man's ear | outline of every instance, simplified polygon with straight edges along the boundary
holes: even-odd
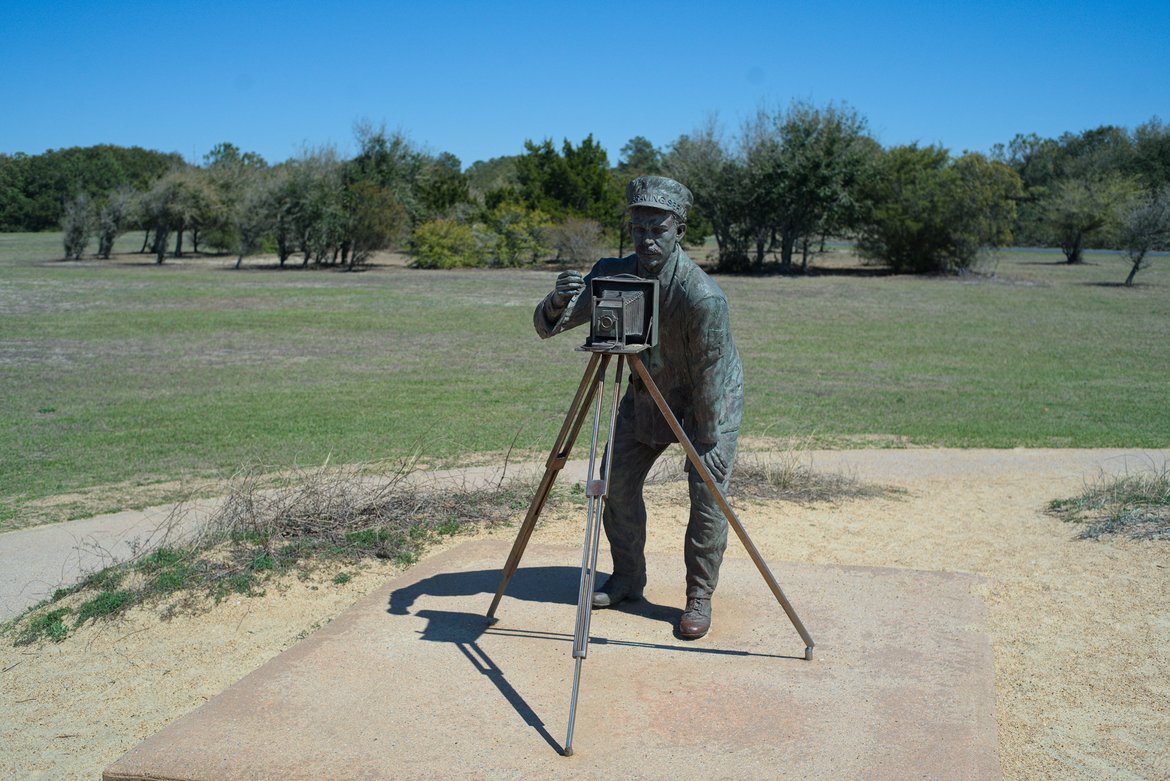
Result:
[[[679,241],[681,241],[686,231],[686,223],[680,223],[677,228],[677,234]]]

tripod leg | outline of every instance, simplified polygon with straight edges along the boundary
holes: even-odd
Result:
[[[587,656],[592,608],[592,597],[596,583],[596,569],[604,503],[608,493],[608,473],[612,460],[612,451],[620,394],[623,364],[623,357],[619,355],[615,376],[605,456],[603,462],[605,466],[599,480],[593,480],[603,398],[604,377],[598,374],[596,406],[590,450],[587,486],[588,510],[582,554],[582,559],[573,647],[574,671],[564,755],[571,756],[582,663]]]
[[[486,617],[492,623],[496,622],[495,613],[510,580],[517,569],[541,512],[558,475],[566,462],[589,410],[590,403],[597,391],[597,380],[603,374],[611,356],[600,353],[593,353],[548,459],[545,471],[522,524],[501,574],[501,579]]]
[[[804,658],[811,659],[815,643],[807,631],[761,555],[712,477],[655,383],[637,354],[630,354],[629,361],[654,399],[658,407],[680,443],[683,447],[692,466],[701,477],[779,603],[806,645]]]

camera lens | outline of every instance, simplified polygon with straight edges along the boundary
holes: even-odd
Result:
[[[604,314],[598,318],[598,327],[610,333],[616,329],[617,321],[616,317],[611,314]]]

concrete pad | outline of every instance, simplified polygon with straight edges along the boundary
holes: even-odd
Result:
[[[588,658],[584,662],[572,757],[562,757],[574,664],[570,653],[581,551],[560,547],[529,548],[491,627],[483,619],[510,544],[492,541],[463,544],[416,567],[198,709],[131,750],[104,772],[104,779],[361,779],[666,778],[999,779],[992,658],[980,592],[984,579],[966,574],[783,563],[772,569],[817,644],[814,661],[803,660],[804,645],[748,558],[726,559],[714,607],[714,630],[698,642],[681,641],[673,633],[683,597],[682,557],[651,557],[647,600],[631,607],[594,612]]]

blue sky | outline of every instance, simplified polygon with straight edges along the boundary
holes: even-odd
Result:
[[[953,150],[985,151],[1021,132],[1053,136],[1109,124],[1132,128],[1156,115],[1170,122],[1170,3],[1164,2],[853,2],[674,2],[670,3],[438,2],[199,2],[0,0],[0,152],[39,154],[47,149],[108,143],[177,152],[196,163],[218,142],[229,141],[274,163],[321,144],[352,154],[354,122],[364,120],[402,131],[430,152],[451,151],[467,165],[477,160],[522,152],[524,139],[578,142],[591,132],[616,162],[622,144],[638,134],[664,147],[714,114],[730,137],[756,109],[785,107],[792,99],[849,105],[863,115],[882,144],[939,143]]]

